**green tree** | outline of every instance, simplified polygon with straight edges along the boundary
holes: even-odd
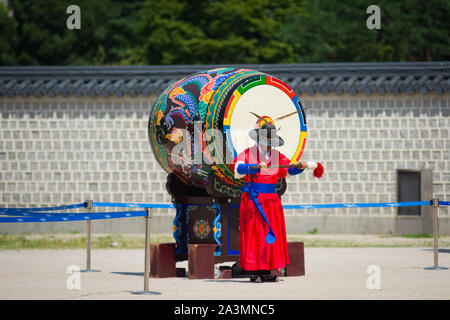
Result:
[[[134,64],[143,62],[142,58],[138,56],[136,48],[138,44],[137,36],[139,27],[140,11],[144,3],[144,0],[129,0],[125,1],[121,0],[111,0],[111,5],[108,9],[109,17],[109,29],[111,41],[109,52],[110,57],[107,63]]]
[[[407,61],[448,60],[450,56],[449,36],[450,24],[448,19],[450,2],[438,0],[422,1],[418,0],[400,1],[378,1],[377,5],[381,8],[381,30],[369,30],[366,26],[366,21],[369,16],[366,12],[367,7],[374,2],[369,0],[355,0],[350,3],[330,0],[312,1],[303,1],[295,10],[286,13],[279,37],[286,43],[293,47],[296,62],[391,61]]]
[[[381,30],[370,30],[366,28],[367,7],[374,3],[370,0],[336,1],[330,0],[158,0],[13,0],[14,18],[9,17],[4,5],[0,5],[0,65],[79,65],[102,64],[216,64],[251,63],[398,61],[450,60],[450,23],[449,14],[450,2],[446,0],[419,0],[397,1],[380,0],[376,3],[381,9]],[[67,7],[73,3],[81,8],[81,30],[70,30],[66,29]]]
[[[7,8],[3,5],[0,4],[0,65],[12,65],[16,64],[16,59],[15,54],[18,41],[17,28],[17,23],[9,16]]]
[[[76,37],[73,32],[67,30],[65,26],[66,22],[66,7],[63,1],[58,2],[45,0],[39,1],[24,0],[22,1],[14,1],[13,3],[15,18],[19,27],[19,34],[20,38],[17,50],[19,64],[26,65],[31,65],[42,64],[46,65],[55,64],[63,64],[69,62],[68,57],[75,52],[73,50],[76,42]]]
[[[291,46],[284,43],[277,38],[281,27],[281,17],[280,10],[285,10],[292,5],[293,1],[281,1],[274,3],[268,0],[244,0],[178,1],[172,0],[163,2],[156,0],[147,0],[141,13],[140,33],[141,41],[141,54],[148,64],[201,64],[242,63],[271,63],[292,61],[293,55]]]
[[[136,44],[136,37],[139,15],[143,0],[130,0],[125,2],[118,0],[57,0],[13,0],[14,16],[17,27],[18,41],[6,40],[14,48],[15,60],[2,60],[1,64],[10,64],[17,63],[23,65],[74,65],[97,64],[112,64],[131,61],[133,56],[133,48]],[[81,30],[69,30],[66,26],[66,21],[69,16],[66,12],[67,7],[72,4],[79,5],[81,12]],[[1,19],[0,26],[4,29],[3,23],[4,19]],[[10,21],[6,21],[13,27]]]

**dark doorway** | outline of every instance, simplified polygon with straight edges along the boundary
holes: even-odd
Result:
[[[398,202],[421,201],[421,177],[420,172],[410,171],[406,171],[399,170],[397,180],[398,178]],[[404,215],[421,216],[421,206],[415,206],[413,207],[398,207],[398,215]]]

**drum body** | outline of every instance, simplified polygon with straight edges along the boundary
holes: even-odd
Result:
[[[255,127],[257,119],[251,112],[276,119],[281,116],[294,112],[295,114],[277,122],[278,134],[285,140],[285,144],[277,149],[295,163],[299,161],[305,146],[307,134],[306,118],[298,98],[289,86],[272,76],[253,70],[234,68],[220,68],[201,72],[184,78],[170,85],[156,100],[151,110],[148,129],[149,139],[154,155],[164,170],[175,175],[186,184],[201,188],[206,188],[209,176],[214,175],[224,184],[234,188],[240,188],[243,184],[242,180],[235,179],[231,164],[236,156],[255,143],[248,137],[248,132]]]

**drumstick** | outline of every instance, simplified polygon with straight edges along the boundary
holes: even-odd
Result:
[[[287,114],[276,119],[275,120],[275,121],[284,119],[298,113],[302,112],[302,110],[298,110],[296,111],[295,111],[291,113]],[[303,108],[303,112],[304,111],[310,108]]]
[[[321,178],[324,172],[324,169],[321,163],[318,162],[315,167],[314,171],[313,172],[313,176],[317,178]],[[267,169],[278,168],[297,168],[302,170],[303,169],[307,169],[302,167],[301,168],[297,165],[299,164],[290,164],[288,165],[283,165],[266,167]],[[261,169],[260,167],[256,166],[249,166],[250,169]]]
[[[288,165],[271,166],[266,167],[266,169],[284,168],[298,168],[298,164],[290,164]],[[249,169],[260,169],[260,167],[256,166],[249,166]]]

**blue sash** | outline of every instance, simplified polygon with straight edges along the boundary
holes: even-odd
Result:
[[[250,198],[253,202],[268,226],[269,230],[265,240],[268,244],[272,244],[275,240],[275,235],[271,227],[267,217],[257,198],[260,193],[276,193],[276,184],[252,183],[248,183],[246,182],[242,191],[244,192],[248,192]]]

